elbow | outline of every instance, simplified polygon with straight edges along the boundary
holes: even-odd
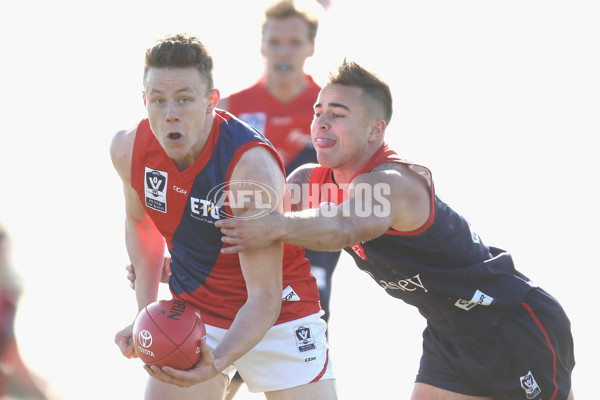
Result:
[[[261,296],[261,299],[263,311],[263,315],[270,321],[271,325],[275,324],[280,314],[282,303],[282,297],[280,289],[279,291],[269,293],[266,295]]]
[[[347,220],[341,220],[337,225],[335,230],[332,234],[331,245],[332,243],[331,249],[326,250],[331,251],[339,250],[352,245],[356,244],[360,241],[356,233],[356,228]]]
[[[270,317],[271,315],[272,324],[276,324],[275,323],[279,317],[281,310],[282,302],[281,293],[277,293],[279,294],[272,300],[274,301],[269,302],[268,310]]]

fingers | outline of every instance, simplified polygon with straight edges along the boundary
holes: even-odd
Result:
[[[155,365],[144,365],[143,369],[144,368],[150,376],[163,382],[185,388],[186,387],[190,387],[198,382],[191,376],[190,372],[182,370],[178,370],[171,367],[166,366],[162,368]]]
[[[133,358],[137,357],[133,344],[131,333],[129,330],[129,327],[116,333],[114,341],[117,345],[124,356],[128,358]]]
[[[233,246],[222,247],[221,249],[221,253],[224,254],[237,254],[243,252],[244,250],[243,246],[239,245],[231,245]],[[221,239],[226,243],[232,243],[225,240],[225,236]]]
[[[200,345],[200,349],[202,354],[202,358],[205,363],[208,363],[213,364],[214,362],[214,358],[212,350],[208,345],[206,336],[204,336],[201,341]]]
[[[225,228],[230,229],[235,228],[239,220],[238,220],[234,218],[225,218],[227,219],[222,219],[218,220],[215,222],[215,226],[219,228]]]
[[[144,368],[150,376],[163,382],[183,387],[189,387],[198,383],[212,378],[218,375],[219,371],[215,369],[214,362],[214,357],[210,348],[206,342],[205,336],[200,343],[200,349],[202,353],[202,357],[196,366],[189,370],[181,370],[166,366],[161,368],[155,365],[144,365]]]
[[[128,272],[127,274],[127,278],[130,282],[130,286],[134,291],[135,289],[135,281],[136,277],[134,268],[132,264],[130,264],[125,267]]]

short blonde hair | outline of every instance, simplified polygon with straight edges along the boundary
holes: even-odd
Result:
[[[278,0],[271,3],[266,9],[264,13],[262,25],[262,32],[264,33],[266,23],[268,19],[282,19],[297,16],[301,18],[307,23],[309,30],[309,41],[314,42],[316,37],[319,25],[319,17],[323,9],[316,0]]]

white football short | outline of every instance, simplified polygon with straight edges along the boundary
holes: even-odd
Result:
[[[329,354],[329,348],[325,335],[327,327],[325,322],[321,319],[322,311],[303,318],[275,325],[269,330],[258,344],[242,357],[235,362],[233,366],[224,371],[231,379],[237,369],[247,385],[249,392],[266,392],[286,389],[313,382],[329,379],[335,379]],[[212,326],[206,324],[207,344],[214,349],[228,330]]]

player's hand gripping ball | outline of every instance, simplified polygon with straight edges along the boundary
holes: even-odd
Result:
[[[180,300],[162,300],[150,304],[139,312],[133,326],[133,339],[136,352],[142,361],[147,365],[168,366],[178,369],[187,370],[195,366],[201,357],[200,346],[201,339],[206,335],[205,327],[198,310],[190,304]]]

